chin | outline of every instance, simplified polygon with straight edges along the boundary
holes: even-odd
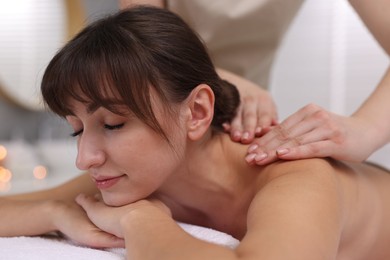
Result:
[[[133,200],[128,197],[122,196],[118,194],[106,194],[102,193],[102,198],[105,204],[109,206],[116,207],[124,206],[125,205],[130,204],[136,201],[137,200]]]

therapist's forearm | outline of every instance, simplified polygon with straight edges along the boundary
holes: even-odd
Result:
[[[242,96],[255,92],[260,92],[269,93],[260,86],[248,80],[229,71],[220,68],[216,68],[217,72],[219,76],[223,79],[228,81],[236,86]]]
[[[370,125],[365,136],[369,136],[370,140],[370,144],[373,151],[379,148],[390,141],[390,119],[389,115],[390,109],[390,67],[386,72],[383,78],[375,90],[370,96],[362,105],[353,115],[354,117],[362,119],[370,123]]]
[[[386,143],[390,141],[390,119],[388,115],[390,111],[390,69],[388,69],[378,86],[372,94],[353,116],[364,119],[373,125],[368,129],[369,132],[367,136],[372,140],[371,146],[377,149]],[[362,0],[348,0],[384,51],[390,56],[390,26],[389,28],[390,18],[389,13],[390,9],[389,0],[372,0],[368,1]]]

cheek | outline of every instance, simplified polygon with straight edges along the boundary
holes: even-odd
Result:
[[[113,206],[121,206],[146,198],[161,188],[166,181],[178,168],[179,163],[175,154],[170,150],[165,150],[164,153],[159,153],[163,150],[161,147],[153,151],[145,153],[140,152],[135,155],[129,155],[125,163],[120,166],[122,171],[127,175],[126,179],[114,190],[110,192],[102,192],[103,198],[106,204]]]
[[[181,161],[185,150],[186,142],[185,132],[176,127],[172,127],[172,124],[169,128],[165,128],[170,143],[157,133],[150,129],[143,129],[134,133],[130,136],[125,136],[116,141],[116,151],[114,147],[115,156],[112,156],[113,159],[118,158],[128,166],[126,167],[141,169],[156,169],[156,172],[161,172],[162,169],[170,168],[179,161]]]
[[[104,202],[110,205],[118,206],[130,203],[147,197],[161,187],[168,178],[178,170],[184,157],[183,148],[182,135],[171,137],[172,147],[160,136],[152,132],[145,131],[134,138],[128,139],[124,138],[118,141],[116,145],[112,144],[109,151],[111,164],[118,171],[127,175],[126,179],[113,193],[103,192]]]

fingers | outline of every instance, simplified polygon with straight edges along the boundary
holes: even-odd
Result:
[[[300,145],[316,140],[322,140],[327,133],[322,133],[325,129],[320,129],[320,131],[316,131],[319,127],[321,123],[316,120],[317,119],[310,118],[303,121],[301,121],[291,127],[288,127],[288,123],[284,122],[274,127],[267,133],[256,141],[256,144],[259,146],[266,147],[268,151],[280,148],[284,145],[291,143],[295,146]]]
[[[279,159],[283,159],[288,160],[331,156],[333,151],[343,138],[337,121],[335,116],[321,108],[315,105],[308,105],[298,111],[289,117],[280,124],[274,127],[268,132],[248,147],[248,154],[245,159],[248,163],[253,164],[264,165]]]
[[[298,137],[288,139],[288,141],[284,143],[280,146],[274,149],[268,150],[263,149],[256,145],[246,157],[246,161],[251,164],[264,165],[268,164],[275,161],[279,159],[288,160],[300,159],[304,159],[316,157],[325,157],[330,155],[334,146],[333,142],[326,140],[327,132],[322,129],[315,129],[313,131]]]
[[[80,207],[67,208],[66,213],[68,221],[60,221],[61,224],[59,230],[67,236],[67,237],[80,244],[89,246],[90,247],[98,248],[119,247],[124,247],[124,240],[116,236],[112,233],[107,232],[98,227],[92,220],[90,215],[88,214],[101,205],[98,200],[92,196],[88,196],[81,194],[76,197],[76,202]]]
[[[236,116],[230,123],[231,124],[226,124],[228,127],[228,129],[230,132],[231,139],[236,142],[240,142],[243,134],[242,121],[242,103],[238,108]]]
[[[107,233],[103,231],[95,230],[97,231],[92,234],[89,235],[91,236],[87,238],[88,242],[84,242],[83,244],[85,244],[90,247],[97,248],[116,248],[125,247],[125,242],[123,238],[120,238],[114,235]]]
[[[277,151],[277,154],[278,158],[286,160],[293,160],[297,158],[302,159],[304,159],[316,157],[325,157],[331,152],[332,142],[328,141],[321,141],[319,142],[311,143],[304,145],[288,148],[284,148],[280,150]]]
[[[243,98],[242,102],[238,108],[236,117],[229,124],[225,124],[224,127],[225,131],[229,131],[233,141],[245,143],[249,143],[253,141],[255,137],[259,136],[267,129],[277,121],[277,117],[276,108],[272,100],[266,96],[266,98],[262,97],[256,97],[249,96]]]
[[[246,103],[244,103],[242,111],[241,122],[243,129],[243,134],[241,140],[241,142],[246,143],[253,141],[255,134],[255,130],[258,125],[258,120],[257,116],[259,112],[258,109],[256,101],[252,98],[246,98]]]
[[[75,200],[78,205],[80,205],[87,213],[92,207],[96,206],[96,205],[99,201],[96,197],[88,196],[84,194],[79,194],[76,198]]]

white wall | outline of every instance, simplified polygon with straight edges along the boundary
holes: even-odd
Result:
[[[389,63],[389,59],[368,31],[346,0],[307,0],[294,21],[280,49],[273,71],[271,89],[279,109],[280,119],[283,119],[306,104],[313,102],[331,111],[348,116],[355,111],[377,85]],[[380,163],[390,168],[390,144],[371,156],[370,160]]]

